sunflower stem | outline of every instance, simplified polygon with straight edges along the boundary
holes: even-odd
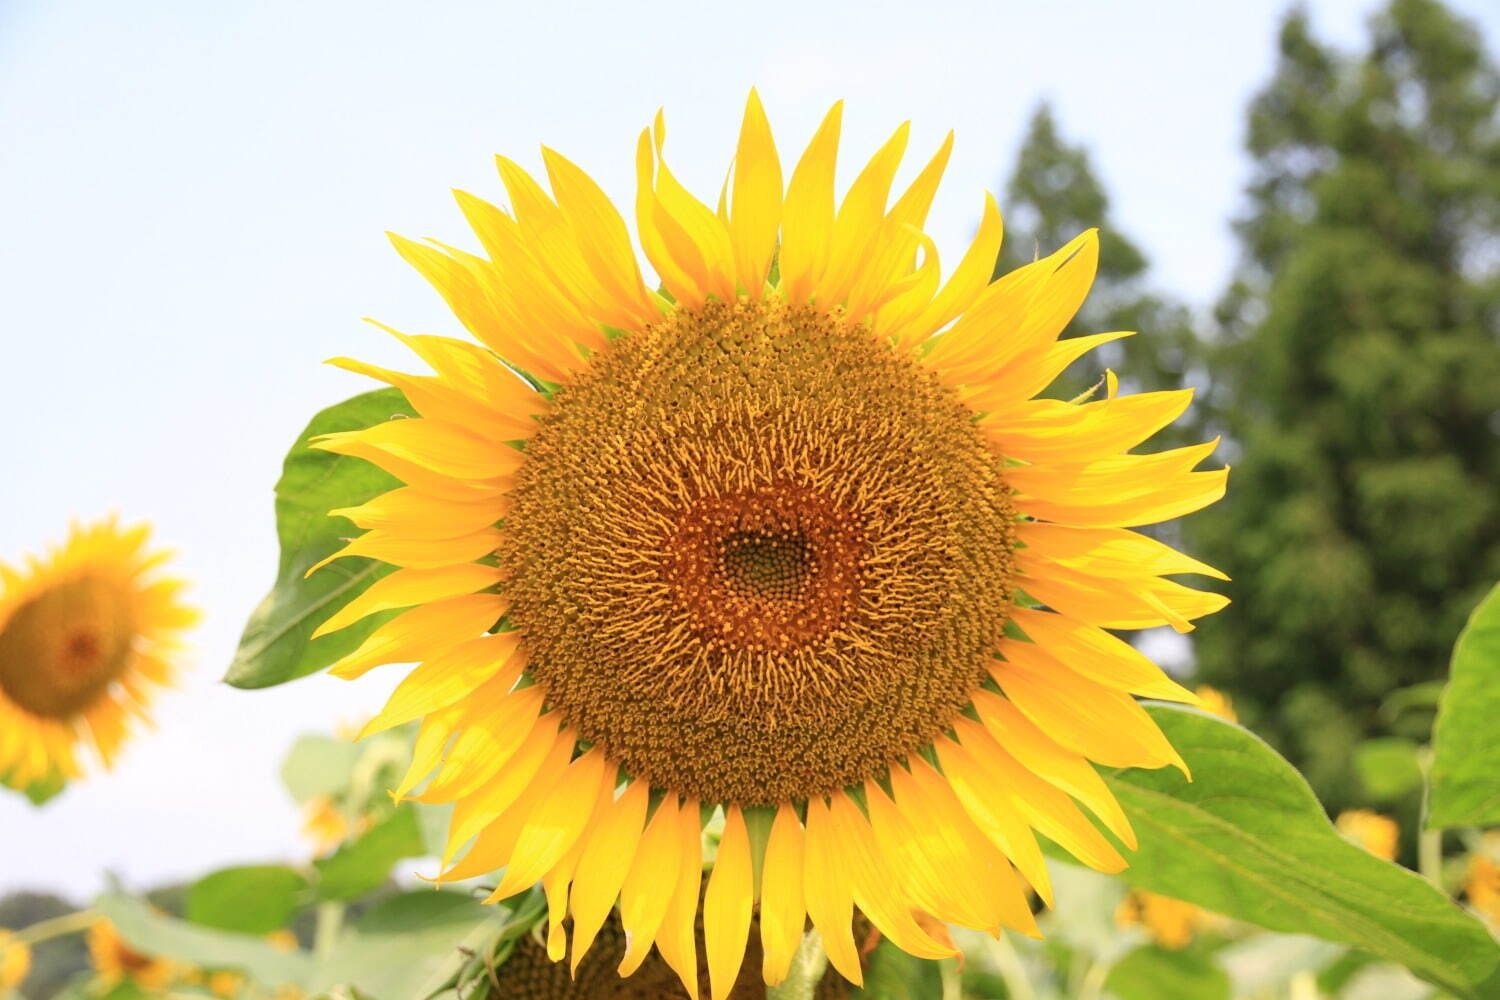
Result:
[[[1428,822],[1431,787],[1430,774],[1434,752],[1430,746],[1423,746],[1418,753],[1418,761],[1423,780],[1418,842],[1418,870],[1421,875],[1446,895],[1447,891],[1442,880],[1442,829],[1430,828]]]
[[[1111,968],[1111,963],[1104,961],[1095,960],[1089,967],[1080,985],[1078,996],[1079,1000],[1098,1000],[1103,994],[1104,986]]]
[[[13,940],[24,945],[33,945],[51,939],[85,931],[101,918],[94,910],[85,909],[44,920],[16,932]]]
[[[942,992],[942,1000],[962,1000],[962,980],[956,959],[943,959],[938,962]]]
[[[313,951],[318,960],[325,960],[331,955],[342,927],[345,910],[345,904],[338,902],[324,902],[317,907]]]
[[[767,1000],[811,1000],[827,967],[828,961],[820,936],[815,929],[805,934],[785,979],[777,986],[768,986],[766,992]]]
[[[1035,994],[1020,955],[1009,939],[1007,932],[1002,930],[990,947],[992,958],[1012,1000],[1035,1000]]]

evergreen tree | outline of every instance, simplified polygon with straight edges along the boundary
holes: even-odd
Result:
[[[1500,81],[1480,46],[1477,32],[1434,0],[1395,0],[1372,21],[1369,51],[1360,58],[1341,57],[1313,39],[1304,13],[1295,9],[1283,22],[1275,75],[1249,108],[1248,148],[1256,163],[1247,216],[1238,224],[1244,263],[1218,309],[1223,333],[1208,409],[1228,437],[1232,471],[1227,499],[1185,525],[1194,553],[1227,571],[1235,604],[1194,633],[1201,677],[1233,693],[1245,719],[1282,746],[1332,807],[1358,798],[1349,758],[1358,740],[1392,729],[1381,702],[1397,689],[1445,676],[1449,651],[1468,612],[1500,574],[1500,202]]]
[[[1072,336],[1114,330],[1136,330],[1137,336],[1106,345],[1073,365],[1046,394],[1058,398],[1071,398],[1097,384],[1105,368],[1114,368],[1126,392],[1176,388],[1185,384],[1197,353],[1190,315],[1184,307],[1148,290],[1145,280],[1149,260],[1112,221],[1108,196],[1095,174],[1086,148],[1068,143],[1059,133],[1050,107],[1042,102],[1034,113],[1002,202],[1007,233],[995,269],[996,276],[1057,249],[1089,227],[1101,228],[1098,277],[1087,301],[1063,336]],[[1161,435],[1162,446],[1184,442],[1182,424]]]

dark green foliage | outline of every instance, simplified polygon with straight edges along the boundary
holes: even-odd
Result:
[[[1378,709],[1390,691],[1445,675],[1450,648],[1471,609],[1500,572],[1500,248],[1495,235],[1500,218],[1500,80],[1479,47],[1477,32],[1433,0],[1396,0],[1373,20],[1368,53],[1357,59],[1327,50],[1312,37],[1304,13],[1294,10],[1284,22],[1274,76],[1251,105],[1247,144],[1256,164],[1248,212],[1238,225],[1245,259],[1218,312],[1223,332],[1206,409],[1231,442],[1224,455],[1234,466],[1227,500],[1185,525],[1194,553],[1231,574],[1234,606],[1200,625],[1196,647],[1202,678],[1232,693],[1244,719],[1282,747],[1334,809],[1361,797],[1351,758],[1358,742],[1369,736],[1427,737]]]
[[[1086,148],[1068,143],[1060,134],[1050,108],[1044,104],[1036,109],[1002,201],[1006,234],[996,267],[997,276],[1056,250],[1087,228],[1100,228],[1100,259],[1097,280],[1084,307],[1064,333],[1065,337],[1117,330],[1137,331],[1137,336],[1101,347],[1073,365],[1044,396],[1069,399],[1097,384],[1106,368],[1114,368],[1125,392],[1178,388],[1189,382],[1198,350],[1187,309],[1149,291],[1144,280],[1149,266],[1145,255],[1112,223],[1108,196],[1095,174]],[[1163,446],[1180,443],[1178,429],[1162,435]]]

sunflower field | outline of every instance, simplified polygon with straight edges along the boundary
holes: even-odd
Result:
[[[15,49],[90,58],[21,61],[19,102],[62,117],[19,116],[37,150],[110,131],[144,107],[188,138],[118,148],[119,183],[148,191],[141,164],[168,173],[169,197],[133,196],[78,255],[91,187],[42,202],[73,230],[68,255],[28,250],[10,268],[18,305],[6,520],[55,525],[0,556],[0,1000],[540,1000],[546,998],[993,1000],[1500,1000],[1500,73],[1485,48],[1500,18],[1425,0],[1361,7],[1353,42],[1322,41],[1317,7],[1255,13],[1269,50],[1252,68],[1229,255],[1212,304],[1169,292],[1191,212],[1132,238],[1096,164],[1112,161],[1070,136],[1067,44],[1044,33],[992,42],[1019,65],[1047,54],[1063,100],[1036,86],[997,194],[973,188],[953,131],[925,131],[965,104],[923,97],[886,116],[864,70],[994,71],[956,23],[903,27],[883,8],[856,29],[870,62],[807,61],[756,27],[724,48],[719,77],[762,64],[766,77],[693,86],[706,69],[599,23],[569,23],[582,52],[606,43],[619,65],[580,66],[556,12],[499,5],[512,37],[433,39],[455,12],[151,10],[17,13]],[[534,144],[528,101],[612,154],[506,150],[446,203],[389,209],[438,236],[388,235],[386,280],[350,264],[320,224],[341,204],[359,233],[385,224],[346,149],[381,156],[382,197],[445,179],[405,173],[423,143],[469,150],[473,108],[492,112],[480,143]],[[1102,3],[1076,43],[1113,45],[1108,18],[1162,55],[1129,71],[1163,90],[1163,114],[1204,125],[1244,107],[1224,37],[1191,36],[1224,71],[1180,79],[1172,38]],[[333,326],[327,383],[303,392],[301,332],[341,285],[396,318]],[[711,107],[715,128],[676,126],[670,98],[622,124],[560,81],[570,73]],[[467,47],[527,65],[556,92],[491,94],[468,87]],[[1194,136],[1131,159],[1195,205]],[[86,317],[137,294],[154,305],[163,340],[125,314],[117,332]],[[270,187],[196,192],[237,155]],[[201,71],[201,90],[131,54],[140,47]],[[101,65],[115,74],[80,104],[66,89]],[[253,86],[228,66],[291,59]],[[45,291],[97,260],[87,293]],[[374,46],[347,63],[333,39]],[[193,339],[171,339],[179,299]]]

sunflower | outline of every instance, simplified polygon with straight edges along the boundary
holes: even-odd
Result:
[[[150,992],[163,990],[187,970],[168,959],[149,956],[136,951],[125,943],[112,922],[102,919],[92,925],[88,933],[87,940],[91,963],[100,980],[109,988],[127,980],[143,991]]]
[[[147,525],[123,527],[112,517],[87,525],[73,525],[67,542],[43,558],[32,557],[21,571],[0,564],[0,781],[22,790],[57,784],[80,775],[77,747],[90,743],[108,768],[136,720],[145,720],[145,709],[157,688],[172,683],[179,632],[197,620],[197,613],[178,600],[184,583],[156,572],[169,553],[149,550]]]
[[[31,950],[27,943],[17,939],[9,929],[0,929],[0,995],[18,988],[28,975],[32,962]]]
[[[1139,455],[1130,450],[1185,411],[1189,391],[1119,395],[1112,375],[1098,399],[1034,399],[1073,360],[1124,332],[1056,340],[1088,292],[1099,255],[1095,231],[991,283],[1002,219],[988,196],[976,238],[946,281],[923,223],[950,154],[952,135],[888,207],[909,127],[898,128],[835,206],[834,175],[842,106],[831,109],[786,182],[764,112],[752,92],[718,210],[692,197],[665,164],[662,116],[638,140],[635,228],[660,290],[645,283],[622,216],[580,167],[544,148],[548,190],[510,159],[497,161],[511,209],[457,194],[484,254],[392,237],[398,252],[432,283],[478,342],[394,331],[433,371],[411,375],[340,357],[331,362],[402,389],[420,416],[319,438],[315,447],[372,461],[406,484],[341,514],[365,531],[329,558],[367,556],[399,566],[322,624],[327,633],[384,610],[407,608],[331,669],[349,679],[381,664],[420,661],[366,732],[421,719],[411,767],[395,794],[454,806],[444,880],[504,870],[492,900],[543,883],[550,907],[549,953],[579,961],[617,900],[629,942],[618,972],[637,970],[653,944],[696,997],[694,922],[700,906],[713,996],[727,995],[757,914],[765,982],[783,979],[809,919],[839,973],[862,980],[851,920],[857,908],[893,943],[920,957],[953,955],[940,924],[1037,934],[1022,886],[1052,899],[1037,832],[1104,872],[1126,861],[1077,802],[1128,847],[1135,843],[1127,818],[1091,765],[1157,767],[1184,762],[1132,696],[1197,701],[1111,630],[1189,624],[1227,602],[1166,577],[1218,572],[1130,528],[1176,517],[1221,497],[1227,471],[1195,471],[1215,444]],[[702,828],[723,822],[706,886]]]

